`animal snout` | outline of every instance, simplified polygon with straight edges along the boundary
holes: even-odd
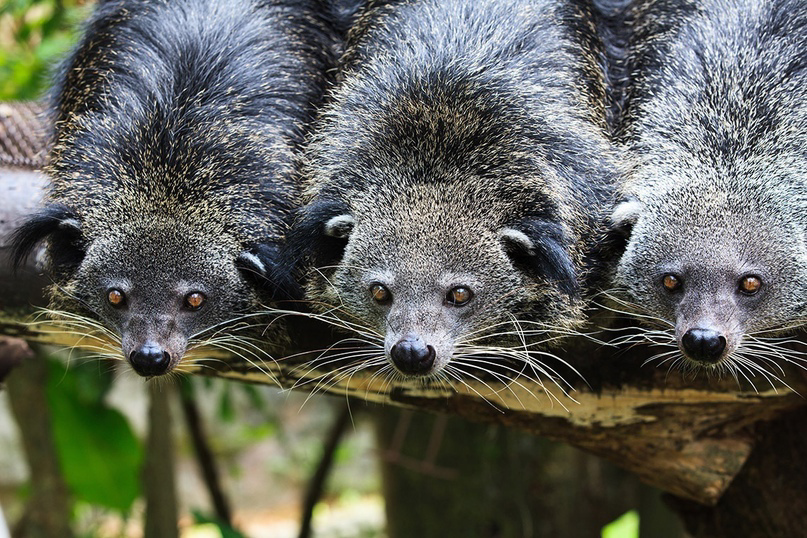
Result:
[[[717,363],[726,347],[727,339],[716,331],[711,329],[694,328],[687,331],[683,336],[681,340],[682,346],[686,356],[694,360],[705,363]]]
[[[169,353],[158,346],[153,344],[146,344],[131,352],[129,359],[130,364],[137,374],[144,377],[156,376],[165,374],[168,370],[171,358]]]
[[[391,359],[395,367],[404,374],[416,376],[428,374],[431,371],[435,361],[436,353],[434,347],[425,343],[419,336],[407,335],[396,343],[390,350]]]

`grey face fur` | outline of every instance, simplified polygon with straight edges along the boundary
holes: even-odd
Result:
[[[660,188],[647,203],[628,201],[617,208],[615,216],[622,226],[632,226],[631,239],[617,269],[616,280],[650,322],[672,331],[683,356],[697,364],[712,367],[743,350],[753,349],[757,340],[794,327],[805,316],[805,288],[807,284],[807,246],[800,217],[777,205],[778,195],[800,196],[797,192],[783,192],[765,184],[747,185],[748,191],[735,192],[723,181],[711,179],[707,181],[687,181],[685,185],[672,182],[667,192]],[[708,337],[718,339],[714,349],[708,348]],[[666,287],[664,279],[673,276],[673,286]],[[749,287],[745,280],[750,278],[759,287]],[[707,337],[706,343],[695,342],[701,334]],[[778,243],[782,248],[767,248]]]
[[[706,0],[696,3],[678,0],[664,3],[637,1],[629,6],[632,36],[628,40],[627,73],[631,74],[625,101],[626,112],[620,138],[633,157],[632,171],[622,189],[624,200],[612,216],[616,226],[631,233],[626,252],[617,267],[615,285],[627,291],[627,298],[640,319],[660,327],[678,349],[661,355],[675,361],[682,354],[686,365],[706,368],[711,372],[756,372],[770,378],[761,363],[780,360],[797,362],[801,359],[769,338],[803,325],[807,316],[807,72],[804,62],[807,52],[807,11],[803,3],[779,0],[769,2]]]
[[[130,224],[96,239],[90,244],[80,265],[71,279],[61,288],[60,293],[77,301],[119,335],[123,355],[141,376],[159,375],[173,370],[185,354],[189,343],[202,332],[214,330],[222,324],[241,315],[257,301],[253,287],[249,285],[242,271],[261,272],[261,262],[249,254],[226,248],[237,243],[207,236],[202,231],[187,229],[175,222],[161,228],[152,221]]]
[[[476,219],[465,221],[462,227],[457,226],[457,202],[468,193],[462,188],[428,185],[416,185],[394,200],[352,217],[348,215],[334,217],[326,226],[326,233],[337,237],[356,238],[348,241],[342,262],[338,265],[323,292],[323,298],[330,304],[343,303],[345,308],[384,337],[384,350],[394,366],[406,375],[419,375],[442,371],[454,355],[470,349],[489,328],[507,320],[507,312],[519,312],[531,295],[541,294],[542,285],[531,282],[514,267],[507,250],[532,248],[531,240],[520,231],[504,227],[495,230],[496,219]],[[401,346],[419,349],[426,357],[413,357],[401,350]],[[382,286],[381,295],[375,295],[378,286]],[[395,214],[395,219],[381,217]]]

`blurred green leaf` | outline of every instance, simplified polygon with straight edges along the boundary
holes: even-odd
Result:
[[[639,516],[635,509],[627,512],[614,521],[602,528],[602,538],[639,538]]]
[[[235,419],[235,410],[233,404],[231,391],[231,387],[229,385],[224,387],[224,389],[221,394],[219,403],[218,416],[222,421],[231,422]]]
[[[78,37],[79,24],[89,13],[92,3],[81,0],[5,0],[0,7],[0,100],[26,100],[40,98],[50,83],[50,74],[60,58],[64,56]]]
[[[66,371],[62,363],[51,359],[47,390],[52,415],[54,435],[61,466],[66,481],[76,499],[126,512],[140,493],[139,480],[143,449],[125,418],[120,412],[105,405],[102,400],[105,382],[94,379],[99,377],[98,371],[88,368],[72,368]]]

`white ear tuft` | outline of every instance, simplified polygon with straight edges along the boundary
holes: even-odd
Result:
[[[344,214],[333,217],[326,222],[324,230],[326,235],[332,237],[342,239],[348,238],[355,224],[354,218],[348,214]]]
[[[237,264],[243,269],[247,269],[252,272],[261,275],[266,275],[267,271],[266,267],[259,257],[248,251],[242,251],[237,258]]]
[[[63,229],[72,229],[77,231],[81,231],[81,225],[79,219],[70,218],[68,219],[64,219],[59,222],[59,227]]]
[[[517,250],[529,255],[533,254],[535,246],[532,240],[524,233],[513,228],[503,228],[499,233],[499,238],[505,245],[506,250],[510,251]]]
[[[643,208],[642,203],[635,199],[629,199],[618,204],[611,215],[611,223],[615,228],[624,229],[632,227],[638,220]]]

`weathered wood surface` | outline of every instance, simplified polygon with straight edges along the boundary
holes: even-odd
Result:
[[[473,420],[490,421],[516,427],[573,445],[606,458],[639,475],[646,482],[681,497],[713,506],[740,470],[754,447],[758,423],[775,419],[783,412],[805,406],[807,401],[788,387],[767,385],[761,380],[755,380],[759,392],[728,379],[685,378],[679,373],[640,364],[649,350],[637,349],[627,353],[615,353],[613,349],[574,344],[576,348],[568,350],[564,358],[575,364],[594,389],[579,381],[570,397],[548,383],[552,396],[540,384],[522,379],[507,386],[494,380],[473,381],[451,388],[413,384],[392,386],[372,372],[359,372],[352,376],[320,383],[327,378],[327,371],[300,367],[299,360],[268,361],[259,368],[240,358],[221,356],[215,370],[207,368],[202,373],[257,383],[279,383],[284,387],[308,391],[316,387],[331,393],[348,395],[370,401],[451,413]],[[51,324],[26,325],[24,315],[43,302],[41,290],[46,280],[38,274],[36,256],[20,274],[13,276],[7,262],[6,236],[24,214],[32,210],[40,199],[43,180],[37,173],[21,169],[5,170],[0,173],[0,307],[5,315],[0,321],[0,334],[15,336],[31,341],[62,345],[93,344],[85,337],[57,332]],[[327,331],[311,328],[310,321],[290,321],[296,345],[288,354],[327,345]],[[787,372],[786,382],[796,391],[807,395],[807,382],[800,370]]]
[[[803,463],[804,455],[807,450],[807,437],[804,432],[807,421],[807,409],[801,408],[786,413],[773,421],[762,423],[755,430],[756,444],[747,462],[715,506],[707,506],[683,499],[674,500],[673,507],[682,518],[690,535],[698,537],[787,538],[799,538],[807,535],[807,494],[804,489],[807,482],[807,467]]]
[[[715,504],[746,460],[754,445],[753,428],[756,422],[775,418],[780,412],[805,405],[802,397],[782,389],[759,392],[703,386],[692,388],[681,382],[665,379],[666,371],[652,377],[658,382],[657,389],[634,384],[628,379],[620,386],[607,383],[598,393],[581,386],[572,394],[573,400],[555,392],[559,402],[548,398],[539,385],[521,380],[537,397],[515,384],[469,382],[470,387],[459,386],[454,390],[399,385],[391,390],[371,372],[358,374],[330,385],[326,392],[343,394],[370,401],[451,413],[468,419],[491,421],[519,428],[556,440],[566,442],[608,459],[637,474],[647,483],[676,495],[706,504]],[[266,382],[263,374],[239,367],[219,374],[225,377],[256,382]],[[273,370],[286,388],[300,383],[299,374],[281,367]],[[318,379],[323,373],[314,371],[307,375],[307,379]]]

